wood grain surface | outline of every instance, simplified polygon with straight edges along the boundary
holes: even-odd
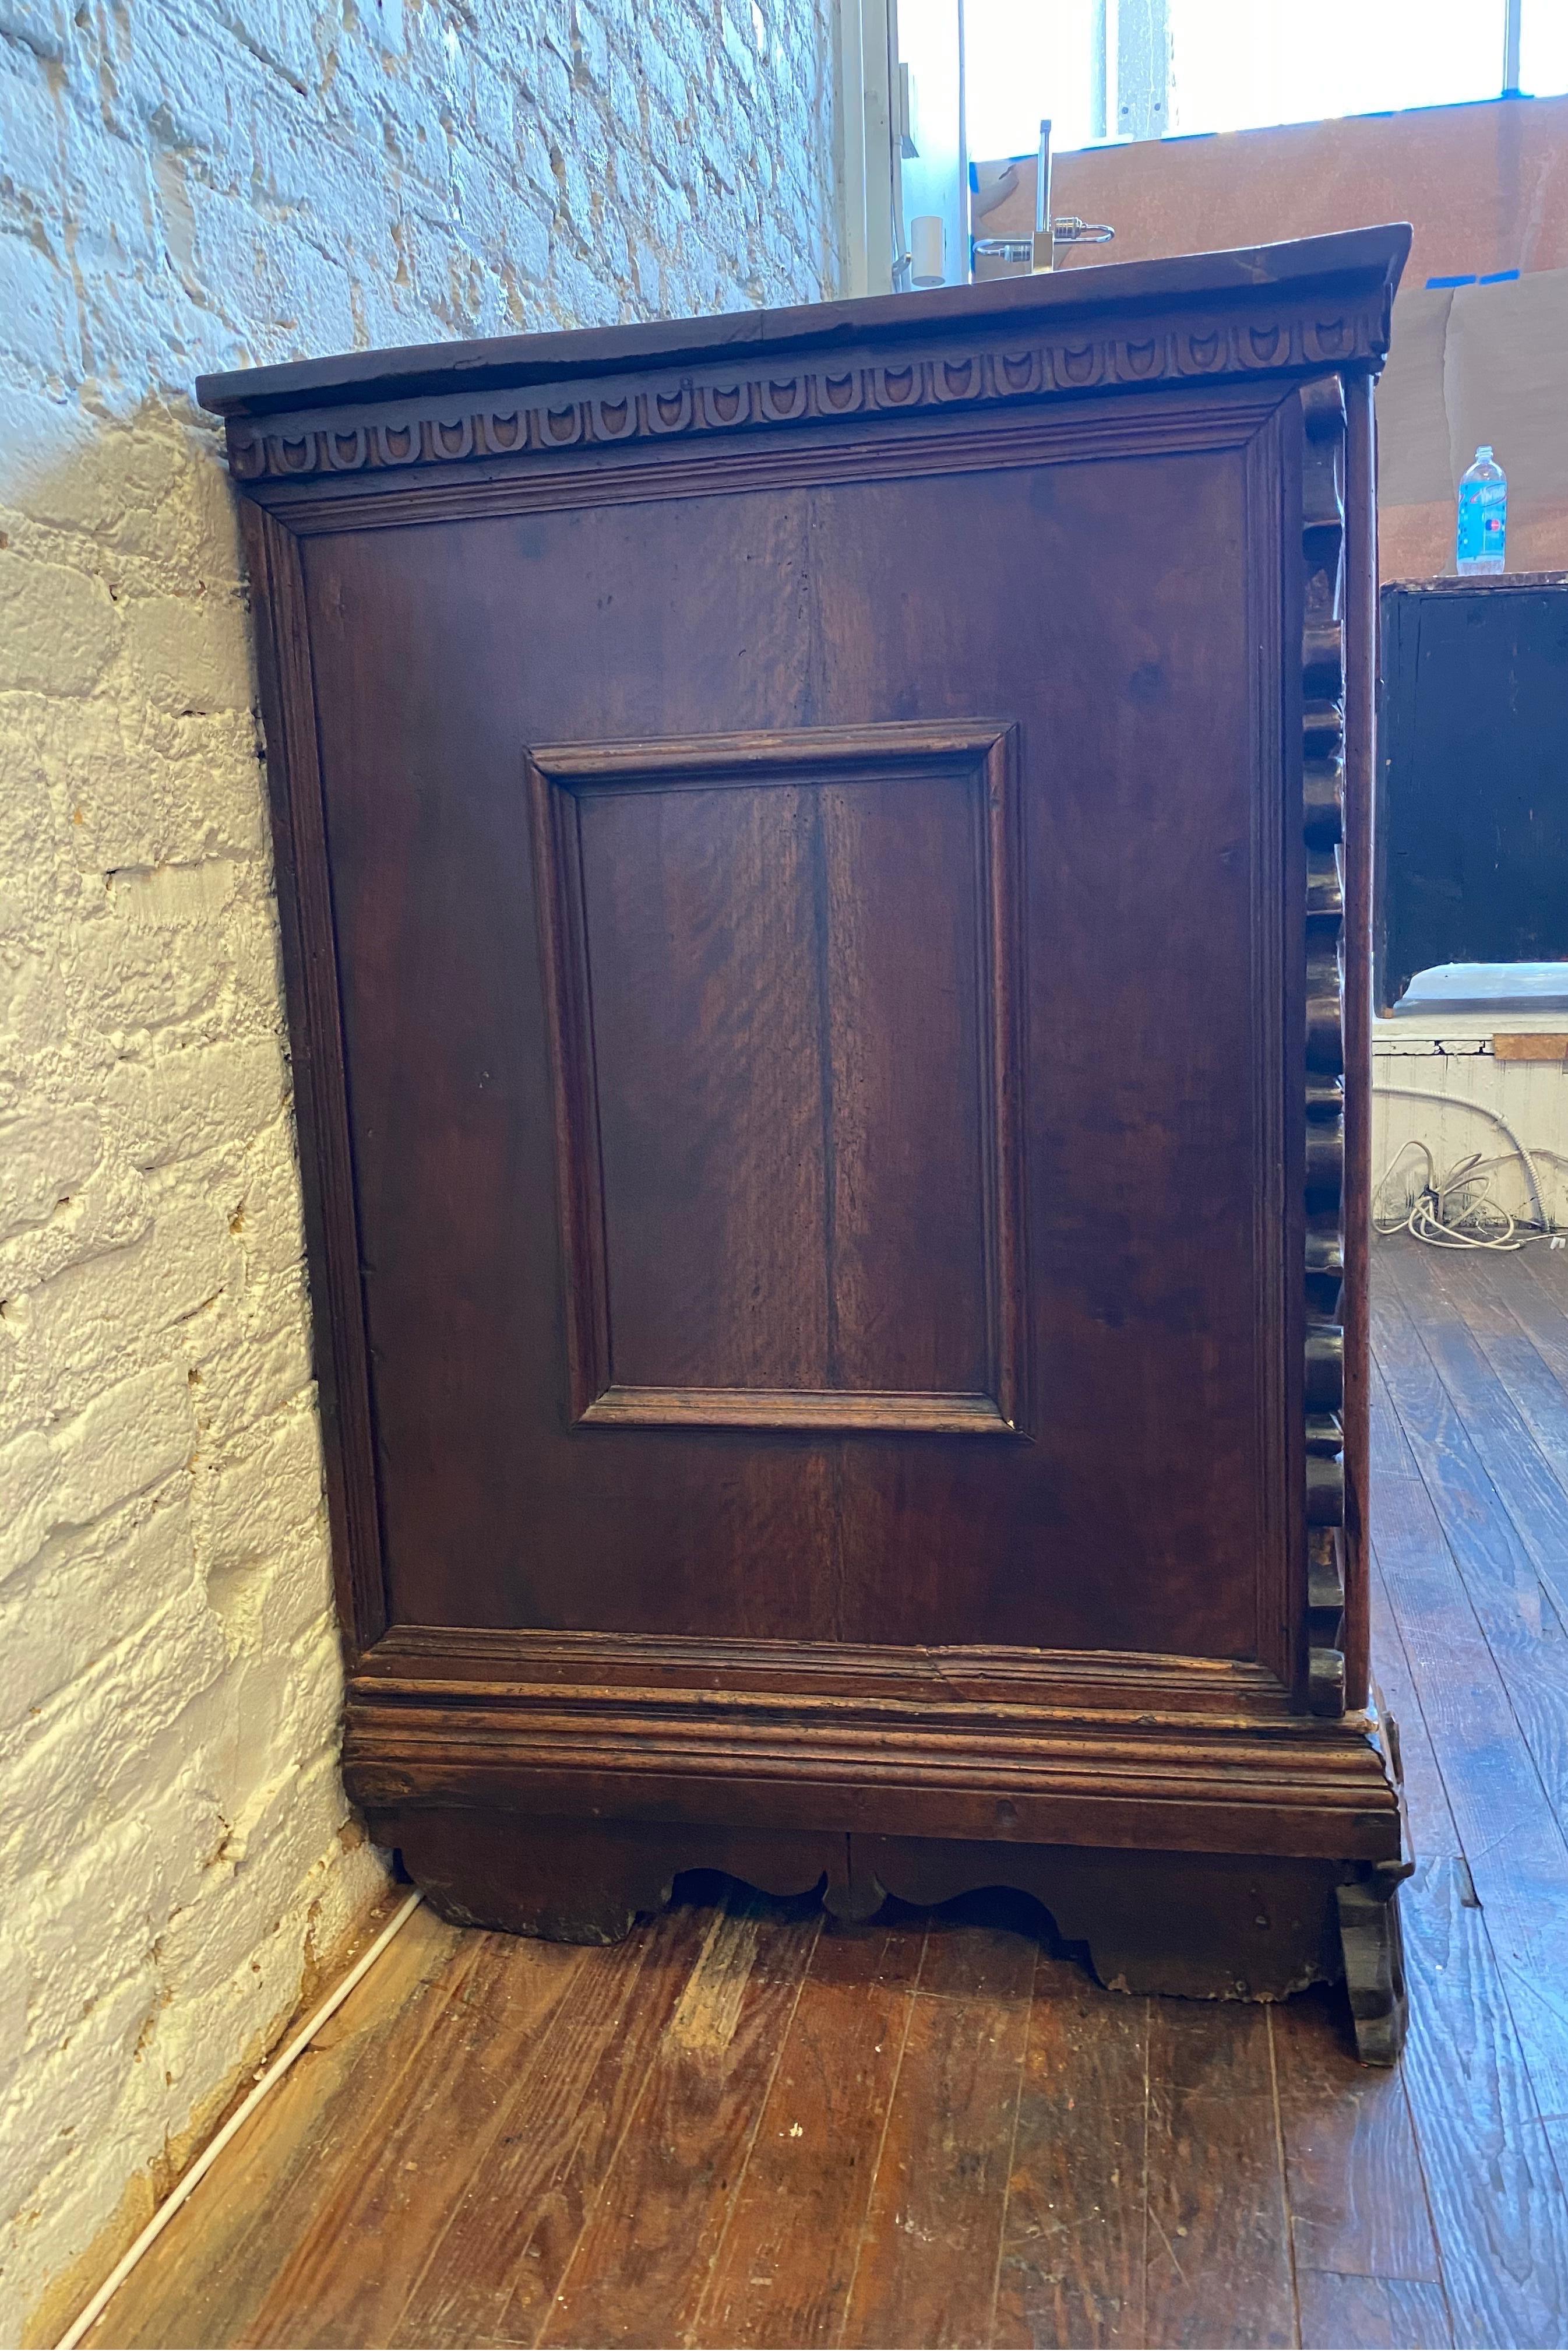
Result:
[[[1279,736],[1260,750],[1255,704],[1281,690],[1281,550],[1259,536],[1290,479],[1271,411],[1207,432],[1123,402],[1093,461],[570,510],[299,542],[316,698],[383,1562],[392,1623],[898,1644],[956,1641],[1263,1657],[1280,1671],[1289,1574],[1282,1425],[1302,1384],[1301,1330],[1270,1307],[1294,1242],[1269,1061],[1288,981],[1270,926],[1278,892]],[[577,843],[591,1007],[565,1026],[592,1048],[601,1153],[571,1148],[571,1169],[598,1168],[613,1365],[607,1408],[578,1426],[561,1339],[580,1322],[582,1280],[562,1261],[553,1050],[564,1027],[535,937],[536,864],[524,766],[530,746],[636,744],[653,765],[704,731],[754,745],[728,784],[562,786]],[[870,1426],[702,1426],[701,1390],[765,1392],[987,1395],[1012,1325],[1040,1395],[1030,1444],[922,1425]],[[810,784],[817,730],[903,728],[1016,727],[1019,816],[1005,876],[977,834],[973,785],[884,763],[857,783]],[[1008,1240],[998,1085],[1029,1131],[1020,1250]],[[1021,949],[1009,987],[988,978],[998,886],[1016,892]],[[665,1426],[635,1426],[639,1387],[664,1397]]]

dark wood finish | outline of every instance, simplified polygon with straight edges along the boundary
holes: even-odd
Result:
[[[265,510],[246,500],[239,512],[254,600],[269,622],[257,630],[258,684],[266,740],[275,859],[315,1332],[314,1356],[320,1405],[338,1613],[349,1667],[378,1641],[388,1625],[373,1463],[365,1327],[361,1290],[331,892],[299,543]]]
[[[353,353],[199,378],[196,395],[214,413],[246,419],[340,409],[347,403],[447,397],[448,412],[469,392],[552,386],[606,371],[648,373],[726,359],[755,374],[801,353],[826,354],[829,365],[867,335],[917,349],[935,328],[1031,330],[1047,319],[1072,350],[1058,387],[1067,392],[1101,380],[1134,383],[1197,373],[1207,379],[1251,369],[1323,365],[1380,357],[1391,268],[1403,265],[1410,231],[1383,226],[1260,248],[1213,252],[1012,284],[615,327]],[[1187,341],[1175,352],[1137,348],[1123,317],[1157,303],[1254,313],[1260,287],[1275,288],[1295,340],[1280,349],[1281,328],[1253,323],[1251,339],[1212,336],[1208,320],[1187,319]],[[279,479],[347,465],[392,462],[390,452],[313,452],[296,444],[266,454]],[[402,464],[473,457],[455,434],[430,435],[402,453]],[[769,423],[790,413],[789,384],[779,381],[772,403],[759,403],[746,421]],[[1117,355],[1096,351],[1082,330],[1085,316],[1124,345]],[[959,382],[906,390],[906,399],[980,397]],[[1018,381],[991,388],[1026,396],[1041,389],[1019,365]],[[692,429],[689,405],[684,415],[645,428],[671,433]],[[572,437],[570,426],[542,444],[558,447]],[[569,403],[554,393],[557,418],[566,419]],[[1354,318],[1344,316],[1347,300],[1361,305]]]
[[[1070,1962],[1041,1953],[1037,1963],[1003,2238],[994,2341],[1005,2345],[1143,2346],[1150,2341],[1145,2314],[1147,2147],[1151,2003],[1139,1996],[1106,2002]]]
[[[531,749],[528,759],[551,1043],[572,1421],[582,1425],[1019,1435],[1022,1364],[1015,838],[1018,830],[1015,729],[894,722],[885,726]],[[715,940],[745,977],[735,1001],[716,996]]]
[[[1375,1862],[1398,1859],[1401,1819],[1375,1726],[1349,1740],[1338,1725],[1291,1713],[1279,1687],[1238,1667],[1186,1675],[1182,1660],[1121,1661],[1098,1689],[1074,1660],[1055,1679],[1046,1661],[1011,1660],[1017,1677],[966,1688],[977,1660],[937,1655],[905,1680],[901,1652],[868,1666],[856,1653],[802,1648],[777,1676],[784,1687],[737,1687],[727,1667],[768,1666],[739,1645],[675,1645],[663,1677],[664,1644],[619,1644],[610,1656],[643,1672],[605,1687],[594,1644],[496,1642],[517,1677],[509,1684],[388,1677],[371,1705],[355,1692],[345,1757],[360,1797],[388,1840],[404,1840],[420,1810],[507,1809],[520,1788],[551,1815],[570,1815],[574,1790],[594,1793],[601,1814],[668,1824],[729,1822],[745,1829],[879,1832],[894,1792],[906,1832],[947,1838],[1047,1842],[1053,1827],[1086,1845],[1136,1846],[1157,1820],[1175,1848],[1245,1854],[1256,1848],[1256,1809],[1268,1804],[1276,1854]],[[537,1657],[549,1677],[522,1677]]]
[[[1393,2065],[1403,2045],[1407,2022],[1406,1980],[1396,1884],[1374,1881],[1341,1885],[1336,1890],[1346,1992],[1353,2018],[1358,2052],[1365,2064]]]
[[[1340,1972],[1335,1886],[1343,1871],[1331,1866],[1157,1854],[1112,1855],[1079,1848],[971,1846],[951,1840],[876,1839],[851,1838],[851,1869],[905,1902],[936,1905],[986,1884],[1019,1887],[1039,1900],[1062,1939],[1085,1949],[1103,1983],[1130,1994],[1163,1991],[1193,1999],[1277,1999]]]
[[[1151,2003],[1147,2178],[1148,2231],[1145,2322],[1150,2343],[1193,2345],[1289,2345],[1296,2337],[1287,2207],[1269,2016],[1265,2011],[1162,2001]],[[1207,2275],[1227,2280],[1223,2297],[1196,2294],[1193,2282]]]
[[[1488,1293],[1469,1268],[1455,1268],[1451,1275],[1411,1251],[1394,1254],[1396,1284],[1407,1311],[1417,1319],[1422,1347],[1453,1407],[1462,1418],[1475,1463],[1502,1506],[1542,1587],[1543,1606],[1568,1617],[1568,1504],[1555,1469],[1568,1451],[1568,1400],[1528,1343],[1510,1344],[1519,1334],[1500,1298]],[[1515,1588],[1529,1592],[1515,1568]],[[1515,1402],[1516,1383],[1524,1401]],[[1568,1776],[1559,1785],[1568,1793]]]
[[[1515,2020],[1552,2117],[1568,2112],[1568,2021],[1562,2004],[1529,1991],[1568,1943],[1568,1842],[1562,1808],[1568,1740],[1568,1692],[1563,1624],[1521,1535],[1524,1489],[1505,1503],[1482,1464],[1477,1444],[1493,1445],[1487,1429],[1472,1431],[1435,1367],[1425,1326],[1403,1308],[1392,1279],[1379,1286],[1375,1307],[1379,1349],[1398,1420],[1396,1432],[1405,1475],[1388,1478],[1378,1546],[1408,1650],[1443,1656],[1447,1674],[1425,1703],[1435,1744],[1461,1746],[1488,1760],[1486,1782],[1460,1780],[1454,1810],[1500,1970],[1520,1990]],[[1385,1253],[1398,1283],[1423,1280],[1406,1249]],[[1513,1417],[1506,1396],[1492,1385],[1490,1414],[1507,1430]],[[1431,1346],[1452,1354],[1451,1343],[1439,1322],[1431,1332]]]
[[[848,1879],[848,1839],[839,1835],[749,1834],[706,1825],[670,1828],[629,1821],[586,1823],[577,1819],[514,1818],[483,1809],[415,1812],[389,1823],[406,1862],[442,1916],[456,1925],[488,1927],[562,1942],[614,1942],[624,1938],[638,1920],[668,1902],[677,1876],[685,1869],[717,1867],[774,1896],[829,1894]]]
[[[1304,1689],[1308,1710],[1327,1720],[1344,1716],[1348,1692],[1343,1646],[1347,1578],[1355,1562],[1348,1545],[1341,1412],[1345,1384],[1344,1281],[1346,1268],[1343,1189],[1345,1029],[1341,990],[1344,946],[1343,857],[1356,815],[1346,788],[1347,623],[1346,507],[1355,502],[1348,470],[1345,384],[1336,373],[1302,387],[1301,719],[1303,751],[1301,830],[1306,844],[1303,1114],[1307,1392],[1304,1434],[1306,1558]]]
[[[1455,2339],[1442,2287],[1416,2281],[1370,2279],[1353,2273],[1342,2277],[1322,2272],[1298,2272],[1297,2293],[1302,2351],[1384,2351],[1384,2346],[1399,2346],[1401,2351],[1449,2351]]]
[[[1420,1865],[1403,1898],[1414,2015],[1406,2057],[1385,2072],[1356,2064],[1341,1990],[1322,1988],[1272,2007],[1163,2001],[1100,1987],[1024,1902],[977,1896],[936,1912],[896,1907],[854,1932],[800,1915],[692,1877],[621,1946],[584,1951],[455,1929],[421,1913],[230,2148],[113,2301],[96,2344],[532,2343],[582,2244],[596,2246],[598,2326],[609,2339],[781,2346],[843,2340],[852,2294],[893,2310],[880,2339],[971,2340],[993,2289],[995,2344],[1064,2347],[1283,2341],[1326,2349],[1568,2343],[1568,2206],[1551,2020],[1565,1981],[1559,1890],[1542,1858],[1562,1830],[1500,1682],[1482,1684],[1486,1641],[1448,1543],[1455,1523],[1436,1447],[1417,1465],[1382,1386],[1375,1394],[1375,1528],[1394,1599],[1375,1616],[1375,1676],[1398,1719]],[[1407,1364],[1469,1331],[1494,1372],[1490,1386],[1473,1364],[1447,1435],[1497,1464],[1496,1427],[1518,1443],[1517,1412],[1547,1459],[1568,1408],[1539,1378],[1568,1355],[1568,1268],[1555,1261],[1411,1259],[1408,1242],[1376,1249],[1375,1282],[1407,1308],[1379,1318],[1383,1364],[1402,1395],[1421,1398]],[[774,2060],[747,2032],[747,1999],[767,2001]],[[1494,1507],[1530,1512],[1535,1488],[1522,1481]],[[757,1929],[748,1966],[734,1946],[737,1920]],[[688,2193],[693,2146],[715,2158]],[[1005,2193],[995,2182],[1010,2116]],[[647,2143],[660,2114],[669,2154]]]
[[[686,1868],[709,1865],[858,1917],[876,1894],[1013,1881],[1090,1927],[1107,1974],[1143,1985],[1270,1992],[1338,1970],[1337,1891],[1385,1893],[1404,1865],[1391,1747],[1364,1698],[1364,1058],[1345,1051],[1364,928],[1374,522],[1369,404],[1407,233],[1394,229],[934,297],[350,360],[207,381],[250,516],[341,1601],[350,1647],[348,1784],[446,1914],[553,1936],[622,1937]]]
[[[466,561],[456,532],[438,525],[409,535],[421,568],[388,567],[385,538],[318,541],[323,619],[313,635],[330,760],[345,781],[332,834],[356,1115],[368,1316],[374,1349],[383,1541],[393,1621],[575,1624],[589,1628],[934,1642],[989,1636],[1024,1646],[1147,1647],[1258,1655],[1290,1679],[1283,1586],[1295,1534],[1282,1491],[1289,1442],[1287,1334],[1257,1303],[1284,1282],[1280,1243],[1249,1260],[1232,1241],[1270,1214],[1268,1163],[1283,1142],[1231,1076],[1278,1034],[1252,963],[1270,960],[1239,889],[1227,937],[1236,987],[1216,1021],[1216,925],[1197,909],[1218,845],[1194,837],[1193,797],[1213,768],[1218,676],[1201,574],[1183,574],[1195,664],[1182,692],[1192,774],[1172,787],[1170,820],[1147,821],[1141,765],[1127,765],[1122,812],[1102,806],[1106,760],[1128,761],[1090,692],[1091,633],[1148,636],[1171,622],[1118,577],[1082,631],[1082,708],[1060,714],[1061,684],[1030,687],[1035,726],[1057,764],[1082,729],[1080,811],[1071,838],[1032,858],[1030,1029],[1045,1056],[1030,1178],[1041,1268],[1030,1317],[1053,1405],[1031,1447],[827,1439],[806,1450],[790,1432],[573,1430],[561,1411],[562,1290],[541,1037],[527,1057],[513,999],[538,996],[516,905],[529,892],[512,773],[476,809],[474,754],[416,698],[408,655],[356,632],[345,675],[336,604],[375,610],[393,585],[418,597],[415,641],[436,634]],[[684,729],[698,684],[661,667],[665,724],[616,649],[658,633],[672,580],[693,574],[692,636],[747,692],[806,699],[812,631],[779,608],[776,569],[747,561],[763,519],[745,498],[545,517],[551,541],[515,583],[551,601],[528,616],[559,708],[517,721],[507,765],[567,705],[575,662],[591,672],[597,705],[619,675],[623,700],[607,724],[640,736]],[[986,537],[967,517],[981,491],[962,473],[925,486],[918,527],[974,566],[953,597],[975,611],[955,660],[965,708],[1037,670],[1032,626],[994,642],[995,579],[1039,559],[1040,520],[1008,476],[985,476]],[[1109,893],[1195,961],[1179,1019],[1170,988],[1133,1058],[1121,1003],[1074,999],[1072,1023],[1049,1030],[1031,1005],[1060,993],[1062,957],[1087,972],[1103,949],[1095,901]],[[818,496],[813,559],[846,600],[819,623],[827,645],[848,646],[890,563],[870,553],[911,529],[907,490],[896,484]],[[1195,1230],[1148,1231],[1148,1186],[1166,1192],[1197,1100],[1215,1168]],[[486,642],[487,601],[466,614],[453,695],[472,708],[509,676],[503,645]],[[895,709],[920,648],[875,641],[880,677],[844,676],[838,695]],[[1232,793],[1218,844],[1253,823],[1249,714],[1231,693]],[[1107,1161],[1051,1141],[1109,1118],[1114,1133],[1168,1137],[1169,1170],[1128,1146]],[[1166,758],[1173,718],[1157,699],[1135,710],[1134,761]],[[1115,1560],[1114,1604],[1101,1579],[1051,1562],[1079,1532]],[[601,575],[632,609],[594,653],[570,642],[593,626]],[[410,933],[393,876],[422,827],[421,927]],[[610,541],[587,567],[584,610],[568,611],[566,560],[585,532]],[[1201,1337],[1181,1303],[1225,1267],[1224,1311]],[[1080,517],[1057,528],[1103,534],[1136,486],[1131,473]],[[1113,1299],[1129,1259],[1142,1269],[1135,1357]],[[805,507],[778,508],[778,564],[804,561]],[[1192,503],[1175,484],[1158,526],[1187,552]],[[1242,493],[1239,453],[1222,464],[1209,494],[1228,507]],[[347,726],[361,698],[386,712],[384,740]],[[424,904],[448,871],[455,898],[446,924],[426,922]],[[1239,611],[1227,658],[1270,632]],[[387,1128],[409,1137],[395,1156],[372,1147]],[[1055,470],[1092,491],[1101,468]],[[1128,1378],[1156,1344],[1164,1369]],[[1091,1215],[1104,1235],[1086,1251],[1079,1236]],[[1129,1410],[1150,1441],[1128,1444]]]
[[[1338,2301],[1336,2285],[1352,2277],[1398,2284],[1440,2284],[1442,2272],[1405,2082],[1401,2074],[1358,2066],[1326,2013],[1322,1994],[1314,1994],[1277,2010],[1273,2021],[1273,2043],[1296,2279],[1311,2274],[1333,2282],[1322,2290],[1323,2303]]]
[[[1560,2345],[1568,2335],[1568,2203],[1528,2067],[1521,2064],[1514,2022],[1520,2004],[1505,1993],[1467,1863],[1437,1860],[1422,1867],[1421,1898],[1410,1903],[1414,2023],[1405,2068],[1457,2342],[1466,2346]]]
[[[1346,1705],[1354,1709],[1368,1703],[1371,1633],[1368,1263],[1372,1227],[1372,1111],[1373,900],[1377,644],[1376,462],[1374,388],[1369,381],[1347,388],[1346,673],[1347,711],[1345,789],[1349,813],[1343,847],[1344,1222],[1345,1248],[1343,1432],[1345,1479],[1346,1588],[1343,1634]]]
[[[312,2228],[273,2281],[246,2331],[252,2345],[288,2345],[299,2307],[312,2310],[311,2335],[322,2346],[389,2339],[391,2326],[434,2252],[444,2217],[442,2203],[427,2193],[426,2181],[485,2161],[495,2147],[507,2117],[500,2089],[528,2075],[585,1975],[585,1953],[556,1946],[549,1964],[523,1979],[507,1968],[504,1948],[492,1942],[475,1950],[471,1970],[436,2016],[412,2074],[385,2085],[366,2117],[362,2145],[379,2148],[375,2163],[340,2172]],[[439,2100],[409,2096],[408,2079],[449,2081],[452,2094]],[[373,2247],[374,2258],[344,2260],[344,2248]]]
[[[1402,1792],[1406,1808],[1411,1850],[1424,1857],[1458,1855],[1462,1848],[1433,1743],[1418,1698],[1411,1666],[1375,1554],[1371,1561],[1373,1590],[1373,1639],[1378,1703],[1387,1719],[1390,1734],[1399,1745]]]
[[[1516,1426],[1521,1421],[1531,1443],[1561,1485],[1568,1472],[1568,1354],[1558,1343],[1561,1309],[1542,1290],[1524,1254],[1511,1256],[1490,1280],[1482,1268],[1469,1264],[1468,1251],[1444,1271],[1442,1321],[1468,1334],[1484,1358],[1460,1397],[1468,1416],[1472,1398],[1488,1392],[1486,1412],[1477,1413],[1473,1425],[1478,1434],[1490,1439],[1482,1424],[1496,1405],[1494,1382],[1500,1383],[1511,1408],[1506,1418]],[[1427,1287],[1405,1290],[1418,1319],[1424,1322],[1434,1291]],[[1538,1572],[1549,1576],[1552,1565],[1537,1558]],[[1551,1253],[1545,1265],[1562,1267],[1563,1258]],[[1559,1285],[1568,1294],[1568,1280]]]
[[[680,1872],[716,1865],[777,1896],[821,1894],[829,1910],[848,1921],[876,1917],[888,1899],[930,1907],[979,1888],[1009,1886],[1033,1896],[1066,1940],[1083,1949],[1103,1982],[1124,1992],[1162,1991],[1197,1999],[1277,1999],[1341,1974],[1342,1894],[1360,1890],[1354,1863],[1106,1851],[1014,1842],[730,1831],[698,1823],[677,1829],[627,1821],[508,1820],[485,1809],[453,1808],[378,1815],[378,1833],[396,1841],[443,1916],[456,1925],[494,1927],[562,1940],[616,1942],[668,1899]],[[1388,2001],[1365,2006],[1368,2019],[1386,2013]],[[1371,1924],[1375,1941],[1393,1935]],[[1385,2041],[1374,2062],[1387,2062]]]
[[[495,2102],[503,2124],[455,2167],[464,2179],[456,2208],[427,2199],[437,2230],[433,2249],[427,2240],[382,2329],[388,2342],[414,2347],[443,2342],[532,2342],[540,2331],[585,2224],[625,2138],[642,2085],[697,1968],[712,1956],[713,1920],[707,1910],[686,1905],[664,1912],[628,1970],[592,1970],[576,1980],[574,1996],[556,2011],[526,2066]],[[528,2084],[527,2127],[514,2128],[516,2092]]]

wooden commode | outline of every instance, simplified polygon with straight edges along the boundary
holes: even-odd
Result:
[[[696,1866],[858,1914],[1000,1881],[1035,1893],[1113,1985],[1268,1998],[1347,1967],[1364,2054],[1391,2057],[1403,2019],[1394,1893],[1406,1866],[1395,1754],[1368,1684],[1366,1583],[1367,935],[1375,565],[1371,400],[1408,231],[1390,226],[1293,244],[794,310],[368,354],[203,380],[242,496],[258,628],[335,1553],[349,1667],[348,1786],[445,1916],[554,1936],[612,1938]]]

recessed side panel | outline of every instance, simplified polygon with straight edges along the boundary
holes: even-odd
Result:
[[[1301,557],[1280,539],[1289,466],[1267,416],[1124,393],[1084,413],[1093,462],[1057,462],[1070,444],[1047,419],[1039,462],[956,442],[946,471],[895,475],[902,446],[877,447],[880,478],[766,486],[749,455],[736,490],[315,538],[303,546],[377,1477],[392,1623],[748,1639],[1161,1651],[1276,1663],[1299,1485],[1282,1448],[1302,1419],[1301,1176],[1281,1105],[1301,1102],[1301,874],[1287,865],[1284,728],[1300,633],[1284,626]],[[748,1071],[792,1041],[764,1133],[710,1118],[717,1062],[694,1056],[670,1071],[658,1176],[685,1255],[678,1290],[639,1248],[643,1292],[617,1288],[647,1170],[632,1149],[638,1040],[608,1025],[616,992],[640,1019],[660,991],[676,1040],[688,1000],[749,1022]],[[766,922],[735,879],[681,928],[705,870],[688,843],[646,876],[665,930],[643,929],[632,876],[655,809],[731,807],[727,855],[769,875]],[[800,1228],[768,1235],[774,1304],[750,1333],[711,1274],[731,1183],[799,1207]],[[845,990],[850,1108],[821,1123],[822,974]],[[530,831],[523,750],[531,745],[549,825]],[[1030,1362],[1030,1404],[1008,1411],[1009,1353]],[[946,862],[954,885],[934,920],[928,877]],[[839,1322],[838,1371],[825,1364],[830,1296]],[[728,1086],[754,1119],[760,1078]],[[739,993],[736,936],[760,992]]]
[[[667,745],[536,751],[530,761],[541,892],[553,914],[547,959],[562,1136],[559,1160],[573,1419],[594,1425],[1009,1433],[1017,1420],[1016,1148],[1003,1125],[1017,1095],[1007,1044],[1015,1026],[1006,942],[1009,747],[1005,731],[889,726]]]

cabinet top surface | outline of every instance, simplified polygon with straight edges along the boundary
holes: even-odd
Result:
[[[1228,313],[1290,293],[1395,291],[1412,235],[1401,223],[1249,248],[1088,266],[961,287],[713,316],[367,351],[200,377],[196,397],[207,411],[235,420],[300,409],[535,385],[767,353],[782,355],[963,336],[1137,313],[1211,307]]]

